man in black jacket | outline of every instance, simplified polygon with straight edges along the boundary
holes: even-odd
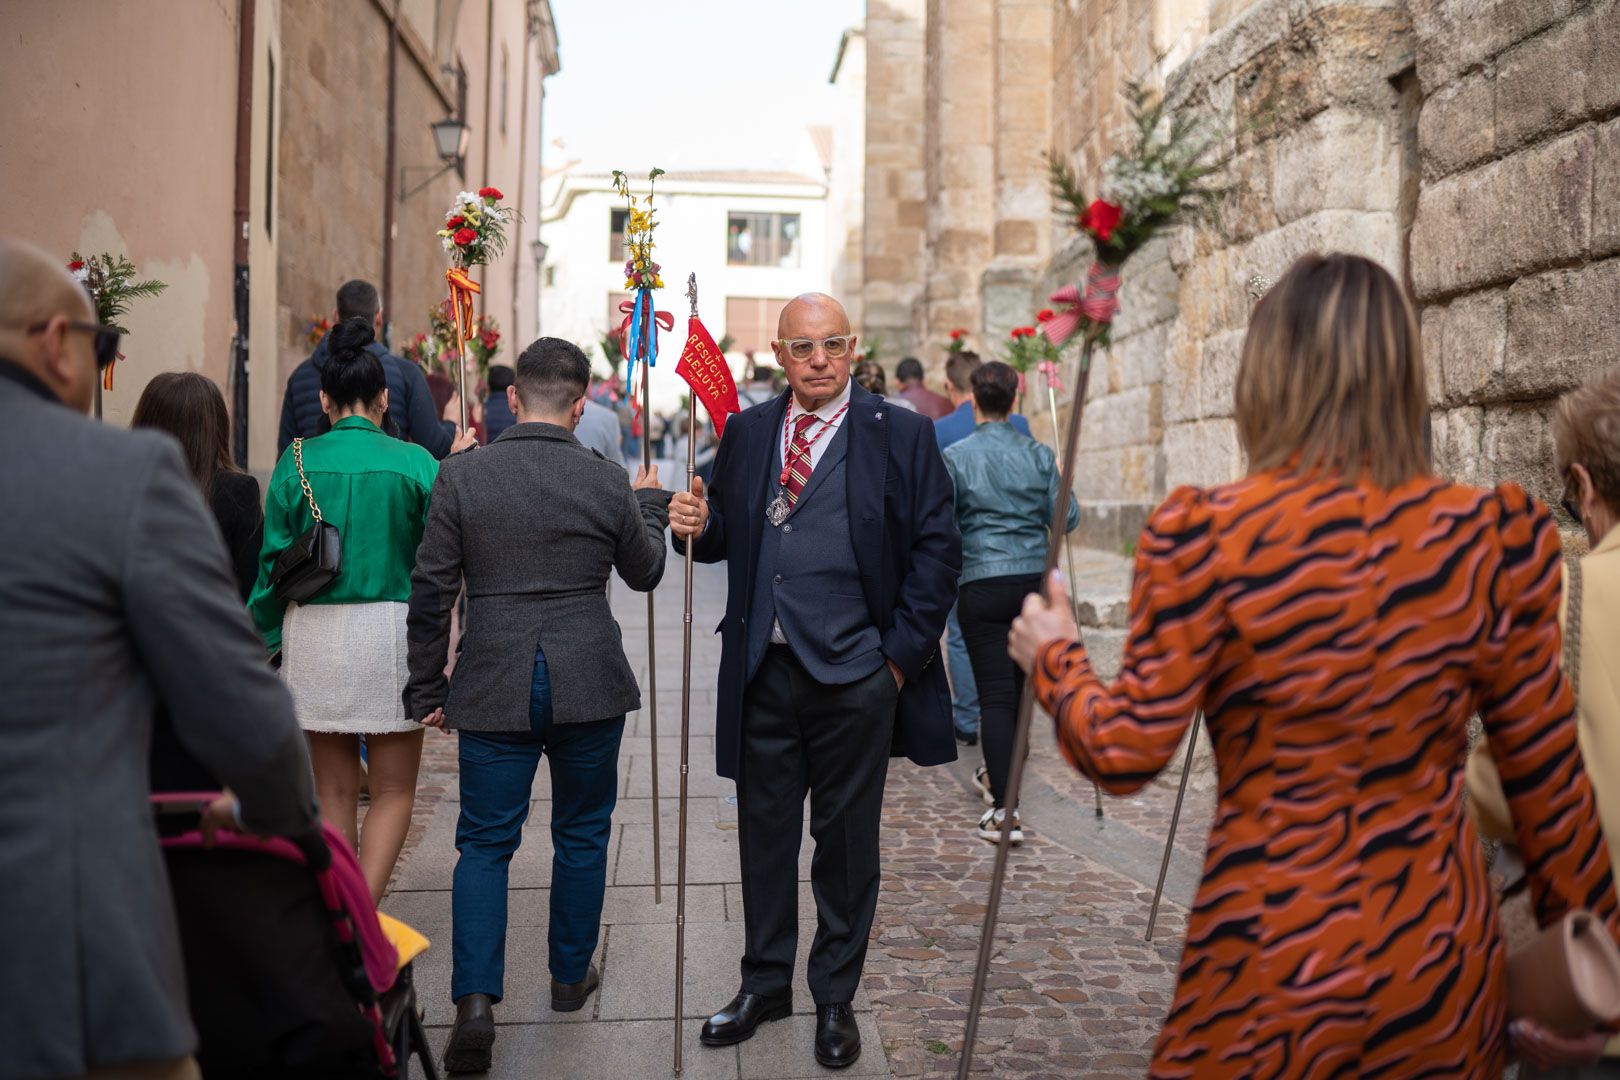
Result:
[[[387,382],[389,403],[388,414],[399,438],[421,445],[438,459],[472,444],[471,436],[462,436],[456,424],[439,418],[423,372],[415,365],[388,352],[381,343],[383,313],[377,288],[362,280],[350,280],[337,291],[335,324],[355,315],[372,321],[377,340],[369,347],[382,363]],[[328,427],[320,402],[321,373],[327,358],[327,342],[324,337],[309,358],[298,366],[289,377],[284,397],[277,456],[284,453],[295,437],[311,438],[323,433]]]
[[[728,420],[708,488],[674,495],[669,512],[678,552],[691,542],[695,561],[728,563],[728,593],[717,687],[716,755],[719,774],[737,782],[745,944],[739,994],[702,1026],[701,1043],[723,1047],[748,1039],[761,1023],[789,1016],[799,922],[797,871],[806,794],[815,848],[810,870],[818,922],[806,974],[818,1010],[814,1054],[819,1065],[840,1069],[856,1062],[862,1047],[851,1006],[862,972],[880,884],[879,824],[889,757],[900,753],[923,765],[944,764],[957,756],[944,665],[932,662],[957,590],[962,554],[949,479],[929,421],[851,383],[849,371],[856,344],[844,308],[830,296],[807,293],[783,308],[773,348],[791,389]]]

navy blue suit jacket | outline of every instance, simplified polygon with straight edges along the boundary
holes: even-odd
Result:
[[[937,662],[938,644],[956,597],[961,564],[961,539],[953,513],[953,489],[928,418],[893,405],[855,385],[843,427],[847,430],[846,481],[851,537],[866,607],[882,638],[882,652],[904,673],[891,751],[922,765],[944,764],[957,757],[944,664]],[[716,766],[721,776],[737,779],[746,673],[746,626],[772,472],[791,391],[732,416],[727,422],[707,491],[709,527],[693,544],[695,561],[728,563],[728,597],[725,617],[716,629],[723,637],[717,694]],[[675,551],[685,554],[685,542],[675,537]]]

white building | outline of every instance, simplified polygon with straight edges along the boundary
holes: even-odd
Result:
[[[675,317],[675,332],[660,335],[660,357],[651,382],[654,408],[673,408],[687,388],[672,372],[683,342],[689,310],[685,295],[688,274],[697,273],[700,315],[715,339],[733,338],[728,356],[739,376],[751,351],[762,364],[771,362],[770,343],[782,305],[801,292],[831,290],[826,181],[789,172],[720,171],[672,173],[658,178],[654,205],[657,212],[656,253],[666,287],[656,294],[657,308]],[[544,180],[542,233],[547,245],[540,292],[541,332],[577,342],[601,366],[600,337],[621,324],[620,302],[631,297],[624,289],[624,201],[613,191],[611,174],[563,170]],[[635,178],[632,189],[639,197],[646,189],[645,171],[628,170]]]

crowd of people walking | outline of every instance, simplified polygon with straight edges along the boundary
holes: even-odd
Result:
[[[1025,826],[1007,794],[1026,679],[1071,765],[1116,795],[1150,783],[1201,718],[1215,747],[1220,800],[1176,990],[1150,1072],[1155,1076],[1499,1075],[1511,1054],[1540,1076],[1615,1075],[1604,1047],[1619,1015],[1559,1023],[1509,1007],[1509,981],[1548,975],[1507,964],[1481,830],[1516,850],[1542,927],[1585,912],[1611,937],[1620,927],[1610,861],[1620,822],[1613,740],[1620,698],[1605,652],[1620,631],[1620,371],[1570,392],[1551,430],[1565,506],[1591,549],[1567,568],[1554,515],[1513,482],[1482,490],[1434,476],[1426,447],[1427,388],[1416,318],[1402,287],[1372,261],[1341,255],[1304,257],[1256,304],[1236,380],[1235,416],[1249,471],[1233,484],[1176,490],[1151,517],[1137,550],[1130,630],[1116,680],[1095,672],[1061,577],[1042,580],[1049,546],[1081,521],[1055,455],[1016,413],[1020,373],[963,351],[948,358],[945,396],[905,357],[893,397],[835,298],[809,293],[783,308],[772,350],[787,384],[730,419],[712,461],[688,491],[664,491],[656,468],[626,472],[617,417],[592,397],[589,361],[574,344],[543,337],[491,372],[478,432],[458,430],[455,392],[386,351],[376,289],[356,280],[337,290],[337,323],[288,381],[278,459],[265,488],[232,464],[225,399],[205,377],[172,372],[148,383],[127,433],[87,420],[93,383],[115,348],[77,284],[40,251],[0,240],[0,461],[0,546],[0,685],[7,687],[0,801],[0,922],[22,928],[0,961],[0,1076],[194,1078],[198,1051],[168,882],[146,798],[154,790],[224,792],[198,810],[201,829],[300,838],[322,817],[348,837],[374,902],[383,896],[407,834],[425,730],[456,732],[461,785],[453,889],[450,1072],[490,1067],[505,984],[507,868],[522,839],[540,761],[551,770],[550,1007],[577,1011],[599,989],[598,944],[624,719],[643,703],[607,598],[612,575],[643,592],[659,584],[670,551],[728,567],[716,704],[715,769],[736,783],[744,932],[736,993],[698,1028],[704,1046],[732,1046],[794,1011],[800,843],[808,804],[816,928],[804,977],[817,1011],[809,1058],[832,1069],[863,1054],[853,1010],[882,882],[881,814],[891,756],[936,766],[979,748],[979,838],[1021,842]],[[1477,711],[1487,735],[1470,758],[1466,723]]]

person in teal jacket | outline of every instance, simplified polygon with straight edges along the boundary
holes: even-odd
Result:
[[[322,372],[321,402],[333,426],[328,433],[290,445],[272,473],[265,507],[264,544],[249,609],[270,652],[282,655],[281,670],[307,737],[321,812],[354,842],[374,898],[381,898],[406,835],[413,805],[424,728],[405,714],[402,695],[407,681],[406,614],[416,550],[423,532],[438,462],[423,447],[386,436],[381,427],[388,405],[385,371],[370,347],[374,332],[365,320],[351,317],[334,328],[328,340],[331,356]],[[277,557],[314,523],[311,499],[341,536],[341,569],[333,584],[306,604],[287,604],[268,580]],[[371,802],[363,838],[357,833],[360,737],[365,736]]]
[[[1022,830],[1016,807],[1004,807],[1004,794],[1009,775],[1016,713],[1024,677],[1008,655],[1008,634],[1026,596],[1040,588],[1060,478],[1052,449],[1017,432],[1008,421],[1018,389],[1018,373],[1004,362],[992,361],[979,366],[970,377],[977,425],[972,434],[944,449],[945,462],[954,486],[954,504],[964,550],[958,605],[959,619],[979,693],[980,739],[985,762],[974,777],[992,804],[978,823],[978,836],[996,843],[1003,828],[1011,829],[1011,842],[1022,842]],[[1070,495],[1064,531],[1072,531],[1079,523],[1079,507]]]

